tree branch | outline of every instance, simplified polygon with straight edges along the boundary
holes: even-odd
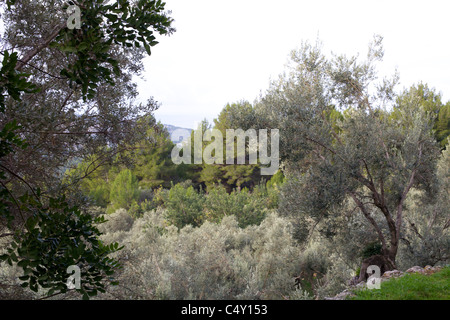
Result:
[[[28,182],[18,175],[12,171],[8,168],[0,164],[0,168],[1,168],[7,171],[12,175],[21,181],[26,184],[37,200],[39,198],[35,192],[34,191],[34,190]]]
[[[15,70],[19,71],[40,52],[45,48],[57,37],[60,32],[66,25],[66,23],[61,23],[55,28],[45,40],[40,43],[33,49],[24,54],[23,56],[18,62],[15,68]]]
[[[16,234],[12,233],[4,233],[6,234],[1,234],[0,237],[1,238],[10,236],[14,236]]]
[[[349,192],[350,195],[358,207],[359,207],[363,214],[365,216],[375,229],[381,242],[382,242],[383,251],[387,253],[387,246],[385,238],[382,232],[380,227],[378,226],[376,222],[370,215],[363,203],[359,200],[354,192]]]
[[[400,230],[402,221],[403,205],[404,202],[409,192],[415,181],[415,177],[417,170],[417,166],[412,172],[407,186],[405,188],[402,194],[399,202],[397,208],[397,219],[396,223],[397,233],[397,239],[399,238],[400,234]],[[422,155],[422,147],[423,146],[419,145],[419,152],[417,162],[416,164],[419,165]]]

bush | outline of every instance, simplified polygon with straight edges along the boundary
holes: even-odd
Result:
[[[88,190],[88,197],[98,206],[103,207],[107,207],[108,204],[110,200],[110,192],[108,184],[106,182],[99,179],[95,179],[91,180],[87,180],[84,184],[89,184],[90,188]]]
[[[229,194],[223,186],[216,186],[209,189],[205,202],[205,214],[207,220],[218,223],[226,216],[235,215],[240,227],[244,228],[250,225],[258,225],[265,218],[267,211],[266,205],[267,203],[267,199],[257,192],[250,193],[247,189],[235,190]]]
[[[371,242],[373,243],[369,243],[363,250],[361,254],[361,256],[363,260],[373,256],[381,254],[382,250],[382,245],[378,242]]]
[[[251,225],[257,225],[261,223],[268,213],[270,208],[274,208],[273,201],[275,189],[271,189],[270,196],[268,189],[264,186],[256,187],[252,193],[245,188],[241,190],[238,189],[228,193],[225,187],[221,185],[211,186],[206,193],[201,190],[197,192],[189,182],[174,185],[170,190],[162,189],[158,189],[155,193],[152,202],[141,204],[141,209],[144,211],[152,210],[159,206],[166,209],[166,217],[169,224],[172,224],[179,228],[189,225],[196,227],[200,226],[204,221],[208,221],[216,223],[220,223],[224,217],[234,215],[236,218],[240,227],[244,228]]]
[[[299,272],[298,260],[300,252],[292,237],[292,225],[285,219],[271,213],[259,226],[251,226],[245,229],[240,228],[235,216],[225,216],[219,224],[207,222],[197,228],[187,226],[179,230],[174,226],[166,226],[164,217],[167,215],[164,209],[148,212],[136,220],[129,232],[118,231],[104,235],[102,239],[107,242],[122,237],[125,248],[116,254],[124,266],[119,279],[121,286],[112,287],[109,294],[104,294],[102,298],[135,299],[212,299],[216,300],[233,299],[269,299],[306,298],[294,287],[294,278]]]
[[[120,231],[129,231],[132,226],[134,221],[130,214],[124,209],[122,208],[117,210],[113,213],[104,215],[106,222],[100,224],[98,228],[100,232],[105,234],[108,233],[112,233]]]
[[[152,189],[142,189],[138,191],[140,192],[139,193],[138,202],[141,203],[145,201],[152,201],[154,197],[154,194]]]
[[[133,201],[137,201],[139,197],[138,181],[136,177],[129,169],[125,169],[120,172],[116,177],[113,182],[111,186],[110,198],[113,210],[121,208],[129,209]]]
[[[178,228],[183,228],[184,226],[191,225],[194,227],[200,226],[204,222],[203,210],[203,206],[205,199],[202,192],[196,192],[192,185],[185,189],[182,184],[177,184],[170,189],[166,202],[164,204],[167,210],[166,217],[167,221]]]

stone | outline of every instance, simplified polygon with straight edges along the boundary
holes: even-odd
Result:
[[[354,293],[351,291],[347,289],[333,297],[328,297],[324,299],[327,300],[344,300],[348,297],[350,296],[354,296]]]
[[[425,269],[419,266],[414,266],[412,267],[407,270],[406,269],[406,273],[423,273],[421,274],[425,273]]]
[[[395,277],[401,277],[403,274],[403,272],[398,270],[393,270],[389,271],[386,271],[382,276],[383,279],[389,279]]]
[[[397,270],[385,271],[381,278],[381,282],[387,281],[392,278],[401,277],[407,273],[420,273],[425,275],[429,275],[440,271],[444,268],[439,266],[433,267],[428,265],[424,268],[419,266],[415,266],[410,268],[404,272]],[[346,297],[354,295],[353,290],[358,290],[363,289],[366,285],[365,281],[354,284],[359,281],[358,277],[353,277],[348,283],[351,288],[347,289],[335,296],[330,298],[324,298],[327,300],[345,300]]]

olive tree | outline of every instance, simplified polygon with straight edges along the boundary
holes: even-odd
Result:
[[[100,166],[110,162],[117,155],[130,148],[135,141],[142,140],[148,123],[139,119],[145,118],[154,125],[155,119],[149,116],[159,106],[152,98],[143,104],[137,101],[138,91],[132,78],[143,71],[143,59],[157,43],[156,36],[173,33],[172,21],[165,9],[165,3],[160,1],[141,0],[137,1],[92,1],[14,0],[8,2],[9,8],[4,5],[2,17],[5,28],[1,39],[2,51],[17,54],[19,58],[14,70],[31,75],[29,79],[40,90],[23,94],[21,104],[6,98],[7,107],[1,121],[5,123],[14,119],[21,127],[18,131],[30,146],[25,152],[11,154],[3,159],[4,166],[21,176],[27,176],[28,183],[50,193],[59,185],[61,172],[70,167],[74,167],[79,159],[90,157],[90,164],[79,178],[83,178]],[[80,9],[81,21],[80,28],[67,28],[70,14],[67,10],[69,5],[77,5]]]
[[[350,199],[355,207],[353,212],[362,214],[372,227],[382,246],[382,254],[391,268],[396,266],[396,260],[403,220],[405,200],[412,187],[432,193],[436,160],[440,154],[431,130],[433,124],[430,116],[420,105],[416,95],[405,96],[397,106],[395,88],[399,78],[397,74],[389,78],[378,79],[376,64],[383,58],[382,38],[377,35],[369,47],[369,52],[366,59],[334,55],[330,59],[322,53],[320,44],[303,44],[301,48],[292,52],[288,71],[273,82],[267,92],[257,102],[254,109],[255,117],[253,125],[280,129],[280,152],[288,180],[284,192],[285,205],[288,200],[289,214],[313,225],[333,216],[346,200]],[[391,117],[389,110],[395,106],[398,112],[395,118]],[[296,184],[298,188],[292,188],[292,184]]]
[[[80,208],[85,203],[66,188],[60,188],[61,174],[71,165],[88,155],[98,155],[87,168],[86,175],[122,151],[139,136],[140,130],[135,130],[141,116],[148,116],[156,106],[153,99],[143,106],[134,102],[137,94],[132,78],[142,70],[142,60],[145,53],[150,54],[150,48],[157,44],[155,34],[169,34],[174,31],[171,26],[172,20],[164,10],[165,2],[145,0],[96,1],[9,0],[0,2],[4,31],[1,41],[3,60],[0,72],[0,240],[0,261],[22,268],[21,286],[46,295],[65,293],[72,289],[67,286],[67,268],[76,265],[80,268],[82,284],[76,291],[87,298],[105,290],[107,283],[114,283],[112,276],[118,264],[108,256],[119,249],[118,243],[107,245],[100,241],[97,225],[103,222],[103,218],[95,218]],[[79,28],[69,29],[67,8],[76,4],[82,13]]]

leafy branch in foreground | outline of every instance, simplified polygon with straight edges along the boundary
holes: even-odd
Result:
[[[101,234],[95,225],[105,221],[103,217],[93,218],[88,214],[82,212],[76,207],[70,207],[64,198],[56,199],[50,199],[48,206],[44,206],[30,195],[24,195],[18,200],[24,211],[33,212],[32,216],[27,219],[22,230],[14,232],[13,239],[8,248],[6,253],[0,256],[0,261],[4,261],[10,265],[15,263],[23,269],[23,276],[19,277],[22,282],[21,287],[28,287],[36,293],[40,287],[47,290],[47,295],[52,295],[56,293],[65,293],[70,290],[67,284],[69,276],[67,268],[74,265],[78,266],[81,271],[80,288],[75,289],[86,298],[95,295],[99,292],[105,292],[105,287],[108,281],[115,285],[113,276],[114,270],[119,267],[118,262],[108,257],[109,254],[120,250],[118,243],[104,245],[98,238]]]
[[[23,270],[23,276],[19,277],[22,282],[21,286],[38,293],[40,287],[46,290],[48,296],[69,291],[67,281],[69,277],[66,269],[70,266],[77,265],[81,271],[80,287],[76,289],[86,299],[100,292],[105,292],[105,287],[108,282],[115,284],[113,276],[115,269],[119,267],[117,261],[108,257],[108,255],[121,249],[117,243],[105,245],[98,239],[100,233],[95,225],[104,222],[104,218],[94,218],[88,214],[82,212],[75,206],[70,206],[64,197],[58,198],[48,198],[47,205],[43,204],[43,198],[39,189],[35,190],[20,176],[3,165],[3,160],[5,156],[27,148],[28,144],[19,136],[18,130],[22,127],[13,120],[5,123],[0,131],[0,238],[13,238],[0,256],[0,261],[11,265],[15,264]],[[17,63],[17,54],[5,52],[0,71],[0,113],[3,117],[6,108],[5,101],[9,97],[17,103],[21,103],[21,94],[25,92],[33,92],[37,91],[36,87],[27,80],[27,75],[18,72],[15,67]],[[28,192],[20,196],[10,188],[10,179],[17,179],[34,194],[30,196]]]

